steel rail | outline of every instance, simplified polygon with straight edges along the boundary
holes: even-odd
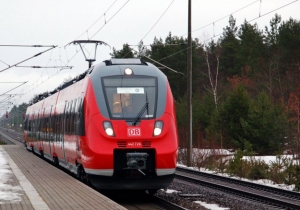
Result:
[[[152,200],[158,205],[166,209],[179,210],[187,210],[187,209],[175,204],[168,201],[166,201],[166,200],[156,196],[153,196]]]
[[[182,167],[177,167],[175,171],[189,173],[195,175],[222,181],[250,188],[267,192],[271,192],[275,194],[280,195],[291,198],[294,198],[300,200],[300,193],[298,192],[283,189],[265,185],[260,184],[241,180],[228,177],[222,176],[216,174],[212,174],[199,171],[197,171]]]
[[[300,203],[298,199],[296,200],[292,200],[291,197],[282,197],[282,195],[274,194],[273,198],[272,195],[268,194],[263,195],[259,193],[257,193],[257,190],[257,188],[253,188],[256,192],[251,192],[251,190],[250,190],[246,191],[244,190],[246,189],[239,189],[231,186],[227,186],[222,184],[215,183],[215,179],[211,176],[211,181],[206,181],[190,177],[185,175],[181,175],[177,172],[175,176],[176,179],[181,180],[182,180],[199,185],[204,186],[218,190],[245,198],[250,199],[264,203],[266,203],[269,205],[279,206],[284,208],[295,209],[300,209]],[[279,190],[281,189],[274,188],[274,192],[275,190]]]

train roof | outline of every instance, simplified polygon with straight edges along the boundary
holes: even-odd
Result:
[[[142,59],[136,58],[112,58],[112,59],[104,61],[107,66],[112,65],[147,65]]]
[[[64,89],[77,82],[83,79],[95,69],[99,67],[110,66],[117,66],[121,65],[132,66],[147,66],[152,67],[152,72],[154,69],[159,71],[163,76],[164,74],[152,64],[144,62],[142,59],[138,58],[111,58],[110,60],[106,60],[94,66],[93,66],[81,74],[77,76],[71,80],[61,85],[53,90],[53,91],[38,95],[38,97],[33,99],[31,103],[31,105],[36,103],[48,97],[49,96],[54,94],[59,91]],[[157,74],[157,71],[156,73],[153,74]]]

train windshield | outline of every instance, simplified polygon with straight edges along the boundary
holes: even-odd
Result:
[[[138,116],[142,119],[147,119],[155,117],[156,104],[157,92],[157,80],[155,77],[143,76],[133,76],[127,77],[115,76],[113,77],[107,77],[103,78],[103,83],[105,96],[111,118],[116,119],[134,119]]]

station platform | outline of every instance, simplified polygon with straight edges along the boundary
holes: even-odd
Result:
[[[14,145],[0,145],[0,210],[61,210],[88,210],[100,209],[123,210],[126,209],[93,189],[89,187],[57,168],[38,157],[27,151],[21,143]],[[0,131],[2,136],[6,134]],[[10,138],[9,136],[5,136],[5,138]]]

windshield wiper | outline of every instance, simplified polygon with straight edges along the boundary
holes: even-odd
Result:
[[[136,117],[133,123],[131,124],[135,126],[143,114],[147,109],[148,112],[148,106],[149,102],[146,102],[145,104],[140,111]]]

